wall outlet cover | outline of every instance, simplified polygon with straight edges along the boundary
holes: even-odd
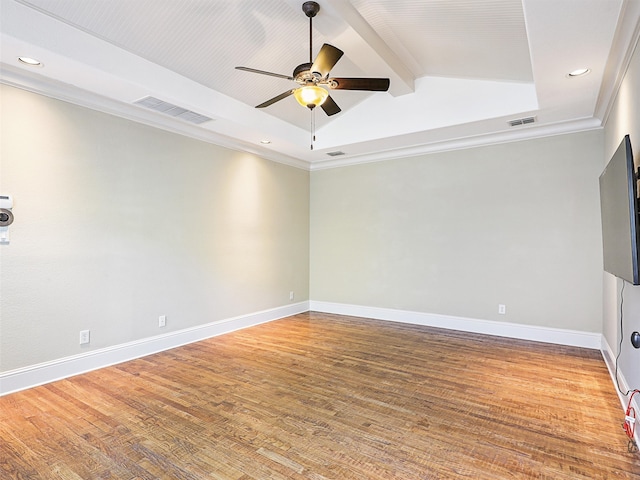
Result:
[[[80,331],[80,336],[79,341],[80,345],[90,344],[90,330],[82,330],[84,331]]]

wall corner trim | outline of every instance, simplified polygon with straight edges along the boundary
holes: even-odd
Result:
[[[385,308],[352,305],[311,300],[309,310],[314,311],[362,317],[448,329],[497,336],[593,349],[601,349],[601,333],[595,333],[538,326],[469,318]]]
[[[113,346],[9,371],[0,373],[0,396],[37,386],[138,358],[227,333],[309,311],[309,301],[297,303],[217,321],[198,326]]]

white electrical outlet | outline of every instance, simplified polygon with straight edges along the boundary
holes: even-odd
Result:
[[[290,291],[289,298],[290,300],[294,300],[294,292],[292,291]]]
[[[506,305],[502,304],[499,304],[498,307],[498,313],[502,315],[505,315],[506,313]]]
[[[166,325],[166,315],[160,315],[158,321],[158,326],[161,327],[165,327]]]
[[[82,330],[84,331],[80,331],[79,340],[80,345],[89,344],[90,342],[90,330]]]

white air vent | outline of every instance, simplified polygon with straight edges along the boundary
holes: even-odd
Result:
[[[336,151],[332,152],[327,152],[327,155],[333,157],[338,156],[345,155],[345,153],[341,151]]]
[[[527,117],[519,119],[512,120],[508,122],[511,127],[533,123],[536,121],[535,115],[530,117]]]
[[[212,118],[202,115],[178,106],[174,105],[151,96],[148,96],[134,102],[134,104],[139,105],[152,110],[177,118],[181,119],[194,124],[201,124],[213,120]]]

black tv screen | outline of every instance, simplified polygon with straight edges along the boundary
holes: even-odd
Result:
[[[640,225],[638,214],[638,178],[634,165],[630,137],[626,135],[602,173],[599,180],[600,185],[604,270],[635,285],[640,284],[640,270],[638,261]]]

